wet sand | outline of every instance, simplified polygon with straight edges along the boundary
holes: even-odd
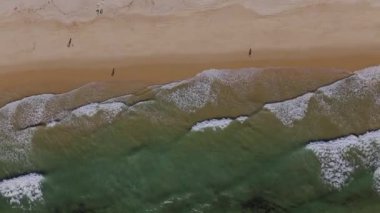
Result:
[[[378,64],[379,58],[377,54],[346,55],[344,54],[329,55],[329,57],[318,55],[307,55],[295,57],[290,53],[277,54],[279,53],[258,54],[251,58],[242,53],[236,53],[227,55],[183,56],[151,57],[145,58],[136,58],[133,60],[114,60],[102,61],[98,60],[82,61],[57,61],[5,67],[3,68],[8,71],[0,73],[0,104],[3,105],[11,101],[27,96],[45,93],[61,93],[66,92],[92,82],[97,82],[105,87],[102,89],[117,96],[140,90],[150,85],[161,84],[181,79],[189,78],[204,70],[215,68],[218,69],[229,69],[249,67],[265,67],[263,68],[275,67],[309,69],[326,69],[337,68],[337,72],[344,73],[345,76],[358,69]],[[321,72],[321,75],[329,75],[329,72]],[[336,73],[331,73],[331,78],[335,78]],[[113,67],[115,70],[115,75],[111,76]]]

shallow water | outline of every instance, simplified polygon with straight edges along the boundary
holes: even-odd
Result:
[[[22,179],[30,173],[40,174],[43,178],[36,186],[42,193],[41,199],[34,199],[22,192],[20,203],[11,202],[11,197],[2,195],[0,201],[0,212],[20,212],[24,211],[41,212],[351,212],[375,212],[378,208],[377,175],[375,171],[380,165],[377,149],[380,144],[380,137],[376,134],[363,142],[371,145],[370,150],[376,150],[366,155],[367,146],[354,146],[343,150],[334,145],[334,139],[342,137],[343,144],[350,134],[363,135],[357,138],[364,138],[367,131],[380,129],[380,67],[372,67],[351,75],[338,71],[321,71],[274,69],[208,70],[190,79],[165,85],[152,86],[140,92],[95,103],[99,97],[93,96],[85,100],[72,98],[72,93],[57,95],[31,97],[8,105],[0,109],[0,174],[6,182]],[[349,170],[339,187],[332,184],[327,168],[343,161]],[[308,147],[324,144],[329,147],[328,152],[322,150],[321,154]]]

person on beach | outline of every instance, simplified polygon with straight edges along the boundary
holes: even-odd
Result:
[[[69,49],[72,45],[72,38],[70,38],[68,43],[67,46]]]
[[[112,78],[115,74],[115,68],[114,67],[111,74]]]

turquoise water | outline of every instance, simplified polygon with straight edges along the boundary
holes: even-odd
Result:
[[[30,124],[39,123],[32,137],[31,145],[20,146],[25,150],[17,160],[7,158],[1,161],[0,174],[6,179],[15,178],[33,172],[40,174],[45,178],[40,184],[41,196],[37,201],[30,202],[27,195],[17,204],[10,204],[10,197],[0,195],[0,212],[226,212],[375,212],[380,208],[378,192],[374,188],[374,166],[359,166],[341,189],[335,188],[324,179],[320,158],[312,150],[304,149],[309,143],[320,140],[325,141],[355,133],[359,135],[371,130],[377,131],[380,125],[380,103],[376,102],[380,94],[380,70],[373,67],[370,71],[363,71],[350,77],[337,72],[319,74],[308,71],[295,71],[291,75],[275,70],[265,72],[255,69],[232,71],[210,70],[188,80],[169,85],[152,87],[134,95],[110,100],[111,105],[106,104],[77,109],[69,113],[61,113],[59,107],[52,110],[57,113],[37,113],[29,108],[17,108],[19,115],[11,120]],[[215,119],[213,125],[217,126],[220,118],[232,118],[226,127],[207,128],[200,131],[191,131],[194,125]],[[6,143],[8,138],[25,142],[23,138],[3,133]],[[49,99],[43,108],[49,111],[55,100]],[[4,157],[12,151],[12,144],[3,143],[10,147],[8,152],[1,146]],[[240,116],[247,116],[245,121],[233,120]],[[23,114],[34,115],[32,119]],[[302,96],[310,91],[310,95]]]

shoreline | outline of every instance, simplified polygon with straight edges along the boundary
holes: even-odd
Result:
[[[353,55],[337,54],[333,55],[331,50],[329,56],[322,56],[326,50],[307,54],[302,56],[286,52],[280,53],[264,53],[255,55],[251,58],[241,53],[236,53],[228,55],[168,56],[133,58],[122,60],[111,60],[103,61],[99,60],[77,61],[71,61],[67,60],[3,67],[0,72],[0,91],[3,91],[0,97],[0,105],[28,96],[46,93],[63,93],[78,88],[87,84],[96,82],[103,87],[104,91],[115,94],[114,96],[132,93],[152,85],[161,84],[193,77],[196,74],[209,69],[235,69],[252,67],[263,68],[274,68],[310,70],[321,71],[331,69],[344,70],[347,75],[352,72],[362,68],[378,65],[378,56],[377,53]],[[115,76],[111,77],[112,68],[115,68]],[[324,76],[327,72],[321,72]]]

